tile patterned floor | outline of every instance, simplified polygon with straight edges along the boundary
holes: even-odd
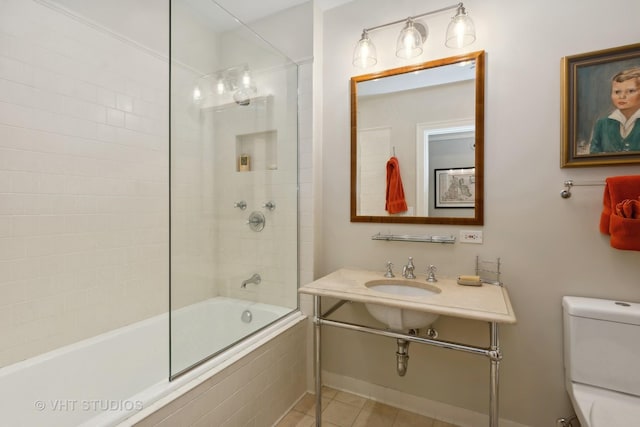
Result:
[[[323,388],[322,403],[323,408],[322,417],[322,427],[456,427],[455,425],[436,420],[364,398],[350,393],[339,391],[326,387]],[[307,393],[286,416],[278,423],[275,427],[315,427],[315,396]]]

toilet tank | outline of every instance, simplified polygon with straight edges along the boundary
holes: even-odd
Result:
[[[563,300],[564,350],[565,373],[567,381],[580,383],[640,396],[640,304],[592,298],[564,296]]]

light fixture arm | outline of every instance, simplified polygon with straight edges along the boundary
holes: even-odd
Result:
[[[363,33],[372,31],[386,27],[405,22],[409,20],[414,20],[426,16],[436,14],[450,10],[461,8],[464,8],[463,3],[461,2],[454,5],[449,6],[439,9],[409,17],[391,22],[371,27],[363,29]]]

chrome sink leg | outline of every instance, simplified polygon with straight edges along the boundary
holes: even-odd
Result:
[[[321,323],[320,319],[321,313],[321,297],[315,294],[313,298],[314,342],[314,363],[315,373],[316,413],[315,415],[316,421],[315,423],[316,427],[321,427],[322,399],[322,389],[321,366],[321,353],[320,349],[321,339]]]
[[[490,427],[498,427],[499,423],[499,407],[498,403],[499,385],[499,364],[502,357],[499,346],[498,328],[498,324],[492,321],[490,324],[490,375],[490,402],[489,423]]]

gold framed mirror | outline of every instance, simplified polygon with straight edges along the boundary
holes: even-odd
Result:
[[[351,77],[351,222],[483,225],[484,163],[484,75],[485,71],[484,50],[384,71]],[[398,181],[403,184],[398,191]]]

